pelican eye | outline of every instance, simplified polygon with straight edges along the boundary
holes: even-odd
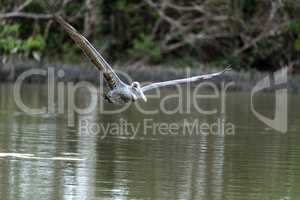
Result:
[[[132,82],[132,87],[137,89],[139,86],[139,84],[135,82],[133,84]]]

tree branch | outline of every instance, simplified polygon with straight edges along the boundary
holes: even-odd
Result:
[[[287,25],[288,25],[288,21],[283,22],[280,24],[278,26],[276,22],[274,27],[270,26],[272,25],[272,21],[275,21],[276,14],[278,10],[280,7],[280,1],[278,2],[273,2],[272,0],[271,5],[271,9],[267,20],[266,23],[264,23],[263,29],[259,35],[248,42],[234,52],[234,55],[237,56],[243,52],[256,45],[258,42],[267,37],[274,34],[283,27]]]
[[[47,20],[53,17],[52,16],[51,14],[39,14],[33,13],[17,12],[11,12],[9,13],[0,13],[0,19],[18,18],[25,18],[39,20]]]
[[[13,11],[15,12],[19,12],[23,10],[25,8],[30,4],[31,4],[33,0],[28,0],[26,1]]]

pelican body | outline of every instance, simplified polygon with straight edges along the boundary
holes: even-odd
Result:
[[[123,104],[127,103],[131,101],[133,102],[137,100],[138,98],[142,98],[146,103],[147,99],[144,94],[141,90],[140,88],[140,84],[137,82],[133,82],[131,86],[124,84],[121,86],[114,88],[116,89],[111,90],[105,95],[105,99],[109,102],[115,104]]]
[[[104,96],[107,101],[114,104],[124,104],[129,102],[133,102],[140,99],[147,101],[147,99],[144,93],[150,90],[157,88],[179,84],[197,81],[202,80],[209,79],[222,74],[226,71],[230,70],[230,68],[226,68],[226,69],[220,72],[181,79],[162,82],[154,83],[141,87],[139,82],[134,82],[130,85],[124,83],[117,75],[112,68],[108,63],[96,49],[92,46],[90,42],[73,27],[68,23],[60,16],[54,14],[53,17],[55,21],[59,23],[72,39],[82,50],[85,54],[95,66],[98,70],[103,72],[104,79],[105,79],[110,89]]]

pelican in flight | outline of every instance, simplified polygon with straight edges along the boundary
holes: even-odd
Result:
[[[112,68],[108,63],[96,49],[92,46],[90,42],[73,27],[68,23],[59,15],[53,15],[54,20],[59,23],[74,41],[82,50],[85,54],[96,67],[98,70],[102,71],[105,79],[110,89],[105,95],[105,99],[109,102],[115,104],[124,104],[128,102],[133,102],[139,99],[146,101],[148,101],[144,93],[157,88],[174,85],[202,80],[210,79],[214,77],[219,76],[225,72],[231,70],[229,66],[223,71],[216,73],[202,75],[181,79],[162,82],[153,83],[142,87],[139,82],[134,82],[130,85],[123,82],[117,75]]]

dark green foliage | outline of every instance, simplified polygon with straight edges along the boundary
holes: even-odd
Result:
[[[290,60],[300,59],[298,52],[300,48],[300,25],[299,16],[300,6],[295,6],[296,1],[283,0],[280,9],[276,10],[272,20],[268,21],[271,14],[273,2],[280,1],[240,0],[207,0],[205,4],[199,0],[187,1],[171,0],[172,5],[166,6],[162,17],[159,9],[163,6],[162,0],[153,1],[155,5],[148,5],[145,0],[97,0],[94,6],[96,13],[95,29],[87,38],[110,60],[121,61],[136,61],[143,60],[156,64],[170,64],[174,66],[197,66],[199,62],[214,65],[225,65],[230,64],[237,68],[245,68],[254,67],[262,69],[270,69],[279,67],[279,63],[286,63]],[[81,51],[56,23],[50,23],[48,19],[8,18],[0,19],[0,57],[16,54],[31,58],[38,59],[40,55],[67,60],[79,61],[82,55]],[[60,13],[65,18],[77,29],[82,33],[86,33],[87,10],[86,5],[87,0],[74,0],[64,5],[60,1],[50,0],[60,2],[55,6],[55,11]],[[35,0],[21,11],[26,13],[45,14],[52,12],[44,5],[42,0]],[[9,13],[19,6],[23,1],[0,0],[0,13]],[[193,10],[195,3],[201,4],[205,12]],[[287,27],[283,23],[287,18],[289,22]],[[275,31],[269,34],[269,29]],[[247,47],[248,42],[251,46]]]
[[[17,54],[26,55],[26,57],[32,57],[39,60],[40,54],[45,47],[45,42],[43,37],[39,34],[30,36],[27,38],[22,38],[19,36],[20,30],[20,25],[18,24],[14,24],[10,25],[10,24],[1,23],[0,26],[0,55],[7,56],[13,54]]]
[[[295,34],[296,34],[296,39],[294,45],[294,46],[296,50],[300,50],[300,20],[295,20],[291,21],[289,25],[289,29]]]
[[[16,24],[12,25],[6,25],[5,23],[1,23],[0,26],[0,50],[1,54],[11,54],[15,52],[16,53],[22,49],[23,40],[19,39],[18,34],[20,26]]]
[[[152,59],[155,61],[159,61],[161,58],[161,54],[160,50],[159,45],[154,42],[151,38],[150,36],[147,36],[143,34],[141,34],[139,38],[134,39],[133,44],[133,49],[131,50],[131,54],[134,56],[140,56],[149,55],[151,59]]]

